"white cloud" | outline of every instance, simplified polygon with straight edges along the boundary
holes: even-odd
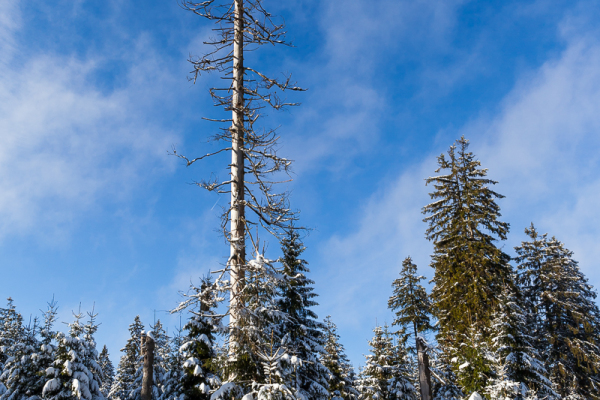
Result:
[[[567,48],[558,59],[546,62],[535,75],[521,82],[506,100],[502,112],[491,121],[480,121],[465,130],[483,144],[476,146],[478,155],[490,169],[491,176],[500,181],[499,190],[508,197],[502,202],[507,219],[513,223],[513,234],[524,240],[523,229],[531,221],[537,224],[540,230],[549,232],[577,252],[575,257],[581,261],[583,269],[597,287],[600,282],[600,274],[595,272],[595,262],[600,256],[600,251],[592,244],[600,232],[597,223],[600,219],[595,205],[600,194],[600,179],[597,173],[600,168],[600,86],[600,41],[588,37],[571,37]]]
[[[6,66],[0,79],[0,100],[3,105],[0,115],[0,237],[35,233],[50,237],[63,230],[101,200],[117,201],[131,194],[139,182],[148,179],[152,174],[171,168],[173,162],[166,157],[166,151],[174,141],[174,135],[161,127],[158,118],[147,119],[146,113],[150,107],[156,108],[160,94],[168,77],[146,42],[132,54],[128,79],[123,87],[113,90],[105,90],[94,85],[97,59],[89,58],[84,60],[50,54],[30,54],[25,62],[16,62]],[[13,25],[5,29],[5,21],[0,21],[0,43],[14,43]],[[19,19],[18,9],[9,10],[15,21]],[[12,49],[3,49],[1,54],[4,59]],[[3,19],[13,19],[3,14]]]
[[[293,97],[304,104],[299,108],[291,111],[294,115],[293,122],[284,126],[285,131],[294,130],[286,135],[286,156],[296,160],[295,169],[299,174],[318,170],[327,170],[333,173],[354,168],[354,160],[362,154],[374,151],[380,143],[381,127],[385,120],[397,111],[394,103],[390,100],[398,89],[388,84],[398,77],[390,77],[389,82],[381,78],[381,73],[390,73],[394,69],[388,67],[427,52],[447,51],[448,34],[456,22],[456,12],[462,1],[405,1],[387,0],[380,2],[350,1],[342,3],[328,3],[325,7],[319,6],[317,15],[322,39],[318,52],[299,63],[290,63],[288,70],[299,71],[295,74],[301,86],[309,87],[308,93]]]
[[[499,113],[491,118],[479,118],[459,130],[473,143],[471,148],[489,171],[490,177],[501,182],[495,189],[508,197],[499,201],[504,214],[503,219],[513,226],[505,250],[512,254],[512,246],[525,239],[523,230],[532,220],[543,231],[555,235],[573,250],[594,287],[600,287],[600,274],[595,267],[600,254],[596,241],[600,233],[600,214],[597,206],[600,195],[600,85],[600,43],[596,38],[571,36],[564,52],[521,80],[504,100]],[[425,226],[420,210],[429,201],[427,193],[431,190],[424,186],[424,179],[433,174],[437,165],[431,152],[423,161],[405,171],[401,177],[395,180],[385,176],[380,190],[373,194],[367,204],[356,212],[356,224],[350,233],[333,237],[320,247],[323,260],[320,264],[329,266],[326,282],[335,282],[336,288],[321,296],[321,305],[336,317],[342,332],[352,332],[364,341],[354,340],[347,350],[356,362],[358,354],[366,351],[366,341],[377,316],[379,324],[389,317],[385,304],[391,292],[391,284],[404,257],[410,255],[416,260],[422,273],[431,278],[433,272],[427,268],[432,247],[424,239]]]

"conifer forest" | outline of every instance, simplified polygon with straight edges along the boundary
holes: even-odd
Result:
[[[510,400],[577,400],[600,399],[600,313],[596,292],[567,242],[562,243],[561,233],[539,229],[535,220],[526,226],[514,226],[502,216],[503,195],[484,158],[476,155],[477,141],[462,133],[446,144],[429,173],[419,178],[430,199],[411,212],[419,214],[421,230],[410,235],[424,237],[432,248],[431,254],[395,254],[395,279],[379,279],[379,291],[387,293],[388,301],[375,305],[393,316],[390,321],[373,321],[368,351],[362,360],[351,360],[344,345],[349,335],[340,335],[334,314],[317,315],[320,294],[316,289],[335,285],[334,280],[317,285],[305,244],[313,228],[307,225],[296,206],[290,182],[297,177],[293,162],[301,161],[302,153],[290,157],[286,124],[274,123],[272,116],[301,108],[308,89],[295,79],[294,71],[274,71],[260,59],[263,53],[282,57],[296,45],[292,40],[296,32],[262,0],[179,0],[177,12],[192,15],[201,35],[187,59],[190,87],[211,100],[213,108],[193,110],[211,130],[202,132],[206,146],[198,149],[176,143],[164,149],[170,160],[193,175],[194,196],[211,196],[219,221],[208,231],[223,244],[210,249],[222,262],[178,289],[180,301],[165,313],[182,317],[175,330],[159,318],[144,322],[139,315],[129,322],[127,338],[119,348],[109,348],[96,340],[102,325],[102,307],[69,310],[72,319],[59,318],[62,294],[58,293],[35,316],[19,311],[20,293],[2,293],[7,302],[0,306],[0,400]],[[512,249],[506,244],[515,231],[526,239]],[[382,275],[375,264],[364,274]],[[424,256],[430,265],[419,265]]]

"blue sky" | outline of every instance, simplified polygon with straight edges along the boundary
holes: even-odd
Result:
[[[600,6],[595,1],[456,1],[350,0],[343,2],[298,1],[281,3],[268,0],[266,6],[286,20],[295,48],[266,48],[248,61],[272,73],[289,72],[309,91],[291,96],[302,106],[268,116],[269,125],[281,127],[281,154],[295,160],[292,205],[301,211],[301,223],[314,229],[305,239],[307,259],[319,298],[318,316],[332,315],[354,365],[362,363],[375,324],[393,320],[385,305],[402,260],[410,254],[426,277],[434,275],[428,265],[431,246],[424,238],[425,225],[419,210],[429,202],[424,180],[436,170],[435,158],[464,133],[505,199],[500,201],[504,220],[512,225],[508,241],[502,244],[508,253],[525,237],[523,230],[530,222],[567,244],[594,286],[599,288],[600,218],[597,206],[600,190]],[[202,153],[215,126],[200,118],[217,114],[206,91],[216,77],[204,77],[194,85],[188,82],[188,56],[201,54],[210,26],[172,1],[121,1],[51,0],[32,7],[25,2],[0,0],[0,232],[1,298],[12,296],[23,315],[36,314],[54,295],[60,306],[62,322],[71,321],[70,310],[97,308],[101,325],[97,338],[100,345],[107,344],[115,362],[128,334],[126,329],[138,313],[145,323],[152,323],[155,313],[173,329],[180,320],[163,312],[177,305],[180,290],[226,259],[229,250],[217,232],[219,200],[189,183],[216,172],[224,176],[222,159],[187,168],[167,153],[174,145],[189,156]],[[271,242],[266,256],[278,257],[278,244]]]

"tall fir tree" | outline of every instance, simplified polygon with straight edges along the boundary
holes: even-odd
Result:
[[[434,185],[434,191],[430,195],[434,201],[423,208],[424,219],[429,225],[425,236],[435,244],[431,265],[435,271],[432,293],[433,312],[439,321],[438,341],[449,343],[462,339],[485,341],[488,335],[493,313],[496,309],[503,284],[510,278],[509,257],[493,243],[505,239],[510,225],[499,220],[501,213],[495,199],[504,197],[489,188],[498,182],[486,178],[488,169],[482,169],[480,163],[468,149],[469,141],[462,137],[448,151],[447,155],[443,154],[438,157],[439,168],[435,172],[447,171],[443,175],[427,178],[426,183]],[[484,343],[471,343],[470,347],[453,345],[446,347],[457,353],[451,355],[451,359],[464,358],[463,364],[452,363],[457,373],[459,365],[470,364],[469,375],[459,374],[460,384],[469,391],[480,391],[486,384],[485,377],[489,367],[484,355],[479,352],[484,348]]]
[[[532,344],[532,338],[528,333],[529,329],[525,314],[519,305],[521,301],[516,291],[511,287],[506,285],[499,302],[499,307],[495,314],[492,326],[492,361],[493,378],[489,380],[484,392],[492,399],[511,400],[525,400],[537,398],[552,400],[561,398],[552,389],[552,384],[547,378],[548,373],[539,354]]]
[[[141,351],[141,335],[144,330],[144,326],[138,314],[135,318],[134,321],[129,327],[130,336],[125,346],[121,350],[124,354],[122,355],[119,363],[117,369],[114,382],[109,394],[109,398],[115,400],[127,400],[130,393],[138,387],[136,383],[136,373],[142,364]]]
[[[110,359],[108,350],[106,345],[104,345],[100,353],[98,358],[98,362],[102,371],[104,379],[102,380],[101,391],[106,399],[107,399],[114,381],[115,374],[114,367]]]
[[[329,395],[328,390],[327,368],[323,366],[320,360],[324,351],[325,339],[323,332],[325,328],[312,308],[319,304],[314,300],[317,296],[312,286],[314,282],[305,276],[309,271],[306,260],[299,258],[306,248],[300,240],[298,232],[291,230],[281,243],[283,254],[281,261],[283,266],[283,272],[287,277],[280,287],[278,305],[279,310],[288,316],[283,322],[284,344],[288,355],[301,361],[294,366],[291,376],[294,381],[288,383],[296,388],[297,393],[308,400],[326,399]]]
[[[331,316],[327,316],[324,321],[325,347],[325,351],[322,355],[321,362],[329,371],[328,379],[329,395],[329,399],[334,400],[358,400],[359,394],[354,377],[354,372],[351,364],[346,354],[335,324],[331,319]]]

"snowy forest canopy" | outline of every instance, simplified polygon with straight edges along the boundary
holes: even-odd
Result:
[[[488,399],[600,399],[599,379],[600,351],[600,313],[595,301],[596,294],[573,258],[573,253],[555,237],[539,233],[533,224],[524,229],[529,238],[514,249],[518,257],[511,259],[499,245],[509,234],[509,224],[503,221],[496,200],[503,197],[491,189],[497,183],[487,178],[487,171],[468,149],[469,142],[463,137],[438,158],[437,175],[427,178],[432,203],[423,207],[426,237],[435,245],[431,260],[433,289],[428,294],[410,256],[403,259],[398,278],[391,283],[388,306],[396,316],[391,326],[376,326],[364,367],[356,372],[347,357],[335,324],[329,316],[321,321],[313,311],[316,301],[300,235],[291,230],[281,239],[281,255],[275,262],[258,253],[247,265],[241,327],[235,343],[241,349],[233,357],[227,342],[232,331],[222,307],[230,282],[221,274],[201,278],[199,286],[192,286],[175,312],[187,312],[188,318],[182,330],[169,337],[159,320],[147,329],[138,316],[129,327],[130,339],[124,344],[117,369],[112,365],[105,345],[99,353],[94,335],[98,328],[96,314],[77,312],[65,333],[56,329],[57,304],[52,300],[41,317],[26,322],[9,297],[7,306],[0,310],[0,400],[80,399],[140,400],[143,358],[139,339],[150,334],[156,343],[153,370],[152,396],[153,400],[222,399],[382,400],[421,399],[416,338],[422,341],[429,360],[433,399],[462,399],[476,393]]]

